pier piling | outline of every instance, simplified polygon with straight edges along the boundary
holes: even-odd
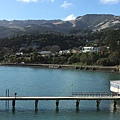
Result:
[[[115,101],[114,99],[114,109],[116,109],[117,103],[116,99]]]
[[[56,107],[59,107],[59,100],[56,100]]]
[[[38,107],[38,100],[35,100],[35,109],[39,108]]]
[[[100,102],[100,100],[96,100],[96,104],[97,108],[99,108]]]
[[[16,99],[12,100],[12,107],[15,108],[15,100]]]
[[[80,100],[76,100],[76,108],[80,107],[79,106],[79,104]]]

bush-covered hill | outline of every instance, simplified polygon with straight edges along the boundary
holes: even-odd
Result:
[[[83,16],[79,16],[74,20],[70,21],[56,20],[16,20],[10,21],[4,20],[0,20],[0,38],[4,38],[13,36],[17,36],[19,34],[28,34],[37,35],[43,33],[59,33],[68,34],[70,33],[75,34],[75,30],[78,31],[77,34],[82,34],[82,31],[85,30],[90,30],[94,31],[99,30],[110,28],[119,28],[120,26],[120,16],[116,16],[108,14],[88,14]]]

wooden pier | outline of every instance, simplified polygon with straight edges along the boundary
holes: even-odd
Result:
[[[29,100],[34,100],[35,102],[35,109],[38,108],[38,101],[41,100],[48,100],[46,101],[51,100],[55,100],[56,102],[56,107],[59,107],[59,101],[64,100],[75,100],[76,102],[76,106],[78,109],[80,101],[81,100],[95,100],[96,102],[96,107],[99,107],[101,100],[113,100],[114,102],[114,107],[115,109],[117,105],[117,101],[120,100],[120,96],[118,94],[108,93],[86,93],[74,92],[73,91],[72,96],[67,96],[55,97],[51,96],[50,98],[50,96],[42,97],[27,97],[17,96],[16,92],[15,95],[15,96],[4,97],[0,97],[0,100],[4,101],[2,100],[8,101],[12,101],[12,107],[15,108],[15,102],[17,101],[26,100],[24,101]]]

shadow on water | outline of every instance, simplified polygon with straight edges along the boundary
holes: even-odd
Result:
[[[56,107],[55,111],[57,115],[59,112],[59,107]]]
[[[76,107],[76,113],[79,113],[80,111],[79,107]]]
[[[15,107],[13,107],[12,110],[12,114],[15,114]]]
[[[38,113],[38,108],[35,108],[35,113]]]

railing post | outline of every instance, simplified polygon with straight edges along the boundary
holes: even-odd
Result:
[[[6,100],[6,109],[9,109],[9,100]],[[6,89],[6,97],[9,97],[9,89]]]

